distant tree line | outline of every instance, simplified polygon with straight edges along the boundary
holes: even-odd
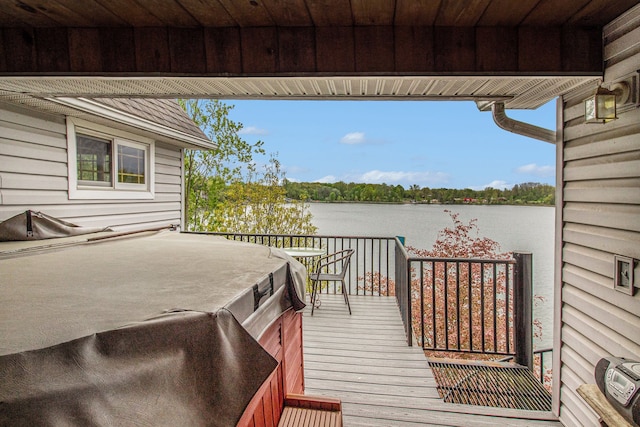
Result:
[[[522,204],[555,205],[555,187],[547,184],[529,182],[515,185],[510,189],[501,190],[496,188],[488,187],[483,190],[420,187],[414,184],[407,189],[400,185],[352,183],[339,182],[333,183],[301,182],[295,182],[284,180],[284,186],[287,198],[294,200],[303,200],[329,202],[363,202],[396,203],[473,204]]]

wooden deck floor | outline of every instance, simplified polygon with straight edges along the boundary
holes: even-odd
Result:
[[[346,427],[383,426],[561,426],[557,421],[552,421],[552,415],[547,413],[501,409],[444,403],[440,398],[436,389],[436,384],[426,359],[419,347],[407,347],[399,311],[394,298],[366,296],[350,297],[353,315],[349,315],[341,295],[322,295],[320,308],[311,316],[309,307],[305,312],[303,321],[305,377],[306,394],[329,396],[339,398],[343,401],[343,414]]]

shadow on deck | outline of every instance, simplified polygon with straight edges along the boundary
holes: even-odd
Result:
[[[402,322],[394,297],[350,296],[353,315],[349,315],[341,295],[330,295],[322,294],[320,307],[310,316],[310,308],[305,311],[303,325],[304,343],[305,384],[307,394],[331,396],[342,399],[345,426],[495,426],[561,426],[549,412],[514,410],[477,406],[444,403],[437,392],[437,385],[426,358],[419,347],[407,347]]]

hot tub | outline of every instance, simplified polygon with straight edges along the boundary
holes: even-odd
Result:
[[[0,245],[0,381],[0,425],[188,425],[235,426],[259,390],[281,369],[282,357],[273,341],[291,327],[301,348],[300,310],[304,307],[305,268],[283,252],[263,246],[229,241],[215,236],[165,231],[139,235],[95,239],[90,235],[77,238],[50,240],[27,246]],[[291,358],[291,376],[300,378],[288,385],[296,393],[303,388],[301,350],[298,359]]]

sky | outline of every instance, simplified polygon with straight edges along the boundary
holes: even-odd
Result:
[[[503,189],[525,182],[555,183],[555,145],[514,134],[501,129],[494,123],[490,112],[480,112],[472,101],[326,101],[230,100],[224,102],[234,106],[229,115],[232,120],[242,123],[241,137],[248,142],[263,141],[266,153],[275,153],[281,164],[288,180],[303,182],[343,182],[400,184],[407,189],[412,185],[434,188],[470,188],[478,190],[488,187]],[[555,126],[555,99],[536,110],[506,110],[509,117],[554,130]]]

